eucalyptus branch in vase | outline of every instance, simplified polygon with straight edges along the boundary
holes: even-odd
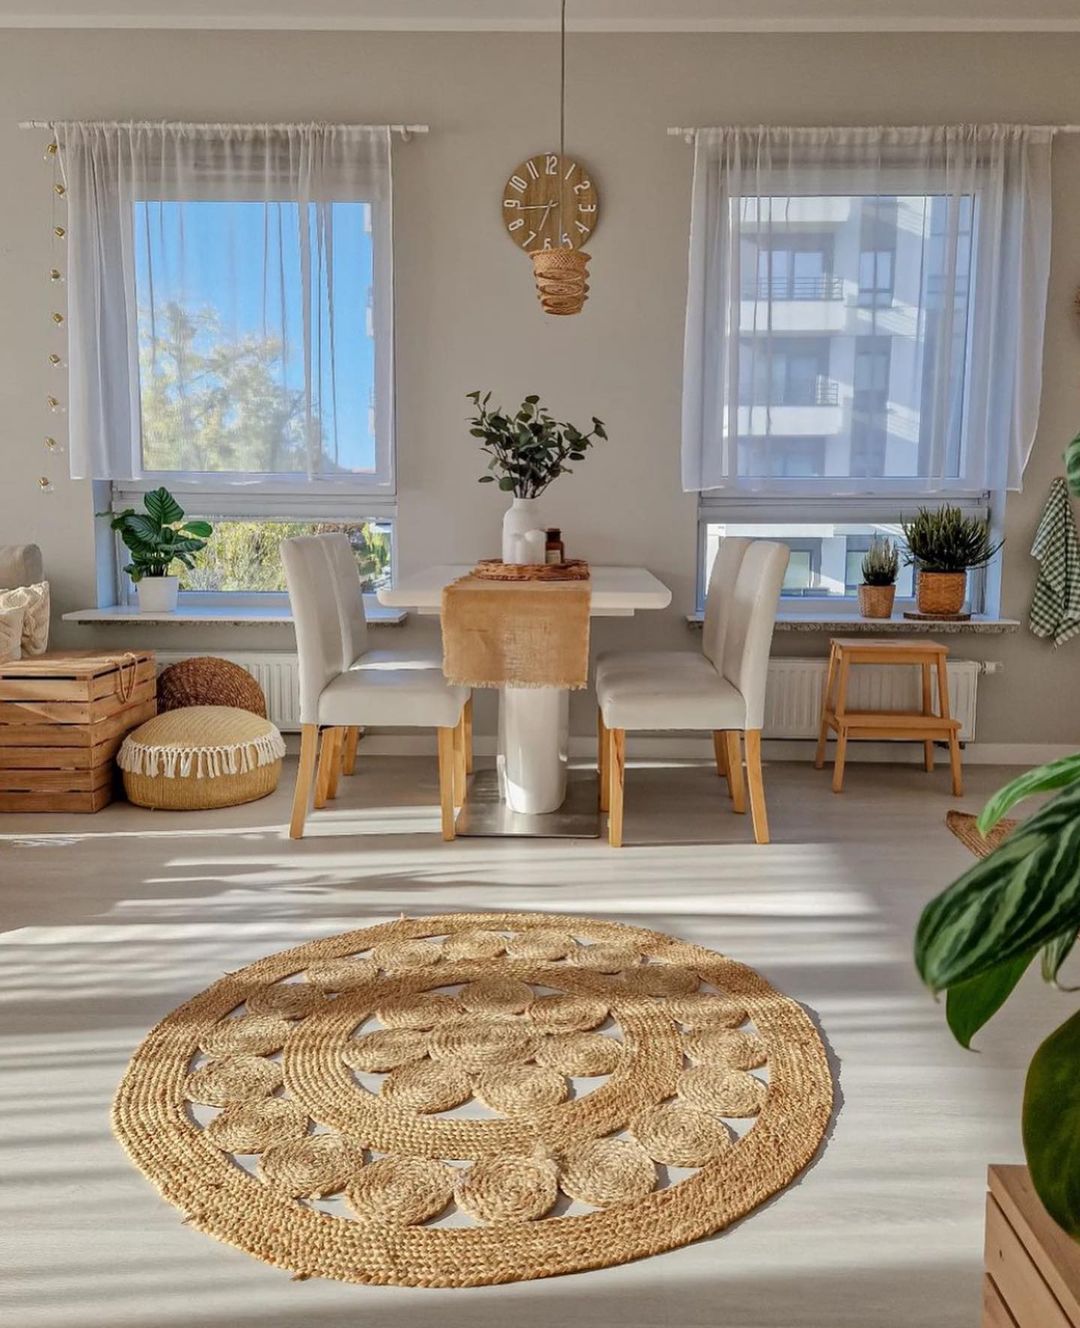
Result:
[[[514,414],[497,407],[489,410],[491,392],[476,391],[467,394],[477,411],[469,421],[471,436],[481,440],[481,450],[488,455],[487,473],[479,478],[480,483],[498,483],[499,489],[518,498],[533,499],[539,497],[557,477],[573,472],[567,462],[581,462],[596,440],[607,440],[604,423],[594,415],[591,430],[583,432],[573,425],[555,421],[537,395],[527,396]]]

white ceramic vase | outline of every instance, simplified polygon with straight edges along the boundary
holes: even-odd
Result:
[[[518,561],[518,539],[527,532],[539,528],[544,528],[544,521],[539,510],[540,499],[515,497],[510,508],[506,512],[503,519],[502,540],[502,562],[507,563],[514,563]]]
[[[144,577],[136,583],[138,602],[140,613],[161,613],[174,612],[177,606],[179,579],[176,575],[162,577]]]

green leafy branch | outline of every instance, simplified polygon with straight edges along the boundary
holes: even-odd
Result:
[[[213,528],[208,522],[200,520],[184,521],[185,512],[165,487],[147,493],[144,497],[145,512],[141,513],[130,507],[115,515],[110,522],[110,528],[118,533],[131,555],[131,561],[123,569],[136,583],[145,577],[165,577],[175,561],[190,569],[194,567],[193,555],[204,548]]]
[[[481,440],[481,450],[489,456],[488,473],[480,477],[479,483],[497,482],[500,489],[523,498],[536,498],[560,475],[573,472],[567,462],[580,462],[597,439],[608,439],[603,421],[592,416],[592,429],[585,433],[571,424],[555,422],[536,394],[527,396],[514,414],[499,409],[489,410],[488,405],[492,394],[476,391],[467,394],[478,412],[469,421],[471,435]]]

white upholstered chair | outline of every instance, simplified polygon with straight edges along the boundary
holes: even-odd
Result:
[[[740,735],[745,735],[746,770],[755,840],[767,844],[769,837],[761,763],[761,741],[768,662],[776,613],[789,555],[787,545],[729,537],[722,542],[710,580],[701,652],[633,652],[602,655],[597,664],[600,806],[609,812],[609,840],[614,847],[622,844],[626,731],[713,731],[718,772],[726,776],[734,811],[745,812],[746,803]]]
[[[300,694],[301,752],[289,836],[301,838],[312,793],[317,808],[335,792],[346,729],[374,724],[405,727],[435,727],[438,735],[440,797],[443,839],[454,839],[454,810],[464,793],[464,738],[463,715],[468,690],[446,683],[440,668],[419,667],[413,659],[371,661],[372,652],[363,650],[347,660],[356,644],[366,645],[366,627],[360,633],[355,622],[347,633],[340,613],[341,593],[334,570],[334,544],[345,536],[299,536],[282,542],[282,555],[298,645]],[[316,776],[316,759],[320,728],[324,735]]]
[[[342,657],[345,668],[382,669],[416,668],[440,670],[442,665],[441,651],[417,649],[371,649],[363,597],[363,589],[352,545],[344,533],[322,535],[334,589],[342,638]],[[346,775],[354,774],[361,731],[360,725],[346,727],[341,739],[341,770]],[[465,751],[467,772],[472,771],[472,700],[470,695],[465,708],[466,743]],[[330,796],[337,790],[331,785]]]

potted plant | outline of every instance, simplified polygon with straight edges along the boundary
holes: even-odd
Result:
[[[144,513],[129,508],[112,517],[110,528],[117,531],[131,555],[131,560],[124,568],[136,585],[140,612],[172,612],[176,609],[179,578],[169,572],[176,561],[188,568],[193,568],[192,555],[203,549],[213,529],[209,522],[199,520],[184,522],[184,511],[166,488],[162,487],[144,494]]]
[[[862,561],[862,583],[858,588],[859,607],[861,616],[872,619],[888,619],[892,615],[899,569],[899,555],[896,542],[875,535]]]
[[[926,907],[918,924],[914,956],[922,978],[934,992],[946,991],[946,1019],[956,1039],[967,1049],[973,1036],[1001,1007],[1038,954],[1043,979],[1053,985],[1080,931],[1080,757],[1079,753],[1025,773],[997,793],[983,809],[977,825],[985,835],[1017,801],[1041,792],[1057,792],[1055,796]],[[1047,1211],[1074,1240],[1080,1240],[1080,1153],[1075,1144],[1080,1131],[1080,1012],[1076,1012],[1038,1046],[1027,1072],[1022,1109],[1022,1139],[1032,1183]]]
[[[591,431],[584,433],[571,424],[555,422],[536,394],[527,396],[514,414],[498,409],[489,410],[490,393],[467,393],[477,412],[469,421],[471,435],[481,440],[481,450],[489,455],[488,473],[480,477],[479,483],[497,483],[501,491],[513,494],[513,503],[503,518],[502,561],[509,563],[515,561],[515,540],[527,531],[544,527],[548,524],[540,516],[538,498],[556,478],[571,471],[567,461],[581,461],[596,439],[607,439],[604,422],[593,416]]]
[[[920,508],[914,520],[902,522],[907,548],[904,561],[915,566],[917,573],[917,605],[919,613],[930,616],[952,617],[962,611],[966,593],[967,571],[987,565],[1002,546],[1003,541],[992,542],[987,521],[976,517],[965,517],[959,508],[947,504],[937,509]]]

